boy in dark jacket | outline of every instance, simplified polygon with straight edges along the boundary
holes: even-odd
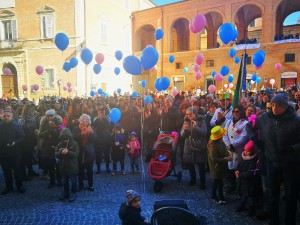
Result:
[[[70,199],[68,201],[73,202],[76,198],[77,181],[78,167],[78,161],[79,147],[76,141],[73,140],[73,137],[71,132],[68,128],[64,128],[60,133],[59,137],[60,141],[57,147],[56,157],[59,159],[59,167],[61,174],[63,177],[64,186],[64,190],[63,194],[60,198],[60,200]],[[70,196],[69,187],[69,179],[71,182],[71,194]]]
[[[141,212],[140,201],[141,197],[140,196],[137,192],[133,191],[129,190],[131,191],[127,191],[126,195],[128,202],[128,204],[121,204],[121,206],[119,212],[119,216],[122,221],[122,224],[125,225],[151,225],[145,221],[147,220],[142,216],[141,217]]]

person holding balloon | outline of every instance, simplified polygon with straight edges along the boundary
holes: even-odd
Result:
[[[78,173],[79,183],[79,190],[81,190],[85,187],[83,182],[84,178],[84,173],[85,169],[87,172],[87,176],[89,188],[89,191],[94,191],[93,180],[93,165],[95,150],[95,145],[97,142],[97,137],[92,127],[91,126],[91,120],[90,116],[86,114],[82,114],[79,118],[79,125],[75,127],[74,128],[72,133],[73,133],[74,140],[78,143],[80,149],[78,157],[79,175]]]
[[[232,111],[231,100],[231,96],[227,94],[223,94],[222,98],[220,101],[220,106],[215,112],[210,122],[210,125],[213,127],[218,125],[222,127],[224,127],[226,123],[226,120],[228,120],[232,118]]]
[[[114,137],[112,147],[112,151],[111,155],[113,162],[113,168],[112,175],[116,175],[117,171],[117,162],[120,162],[121,168],[121,173],[122,175],[126,175],[125,168],[125,156],[126,144],[127,140],[125,134],[124,136],[124,131],[120,125],[118,124],[115,125],[114,134],[115,134]]]

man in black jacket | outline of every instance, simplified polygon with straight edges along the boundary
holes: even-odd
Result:
[[[13,121],[13,114],[11,110],[3,110],[2,119],[2,123],[0,123],[0,162],[3,172],[5,180],[6,187],[1,193],[3,196],[13,190],[13,186],[12,169],[13,169],[18,192],[22,193],[26,192],[22,184],[22,180],[20,166],[20,145],[24,138],[24,132],[21,126],[14,122]]]
[[[284,185],[284,188],[286,200],[285,219],[284,224],[289,225],[296,225],[297,199],[300,182],[300,131],[300,117],[296,115],[295,111],[288,103],[288,99],[287,95],[283,93],[279,93],[271,99],[271,111],[263,114],[257,118],[255,126],[258,130],[259,128],[264,139],[264,146],[266,159],[267,177],[269,182],[270,198],[270,225],[279,225],[280,223],[279,211],[280,191],[280,186],[283,181]],[[251,139],[255,139],[249,131],[249,135]]]

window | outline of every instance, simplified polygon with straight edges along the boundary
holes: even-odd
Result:
[[[295,62],[295,53],[291,53],[293,54],[285,54],[285,62]]]
[[[182,69],[182,63],[176,63],[176,69]]]
[[[42,38],[53,38],[54,36],[54,17],[51,15],[42,15],[41,18],[41,27],[42,33],[41,31]]]
[[[247,63],[245,64],[250,65],[252,62],[252,57],[248,56],[250,57],[247,57]]]
[[[47,38],[53,38],[54,36],[54,27],[55,15],[54,17],[55,10],[52,8],[48,6],[45,6],[38,10],[37,14],[39,15],[40,21],[40,31],[41,37],[42,39]]]
[[[107,44],[108,39],[107,38],[107,23],[104,18],[100,18],[100,42],[106,44]]]
[[[55,88],[55,84],[54,69],[45,69],[44,80],[44,84],[45,88]]]
[[[206,60],[206,67],[214,67],[214,60]]]
[[[0,34],[1,40],[17,40],[18,38],[17,25],[17,21],[13,19],[9,20],[1,20],[0,23],[1,27],[0,28]]]

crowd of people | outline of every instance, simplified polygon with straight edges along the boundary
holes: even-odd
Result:
[[[274,37],[274,41],[284,40],[289,39],[299,39],[299,33],[295,33],[297,34],[291,34],[283,35],[285,34],[277,35]]]
[[[124,163],[127,154],[130,159],[130,173],[140,173],[139,161],[141,152],[145,153],[145,161],[149,162],[153,155],[152,148],[160,132],[169,133],[177,132],[178,136],[177,150],[179,154],[182,168],[188,170],[190,175],[190,186],[196,185],[198,173],[200,190],[205,190],[207,185],[206,170],[209,169],[212,182],[211,199],[217,204],[227,204],[222,190],[228,194],[235,193],[242,199],[236,211],[240,212],[248,208],[248,215],[261,219],[269,218],[272,224],[279,224],[279,215],[280,187],[283,182],[286,205],[285,224],[295,224],[300,177],[300,142],[299,138],[300,132],[300,92],[294,86],[289,93],[276,93],[271,90],[265,91],[244,93],[237,105],[232,106],[232,95],[228,93],[210,94],[195,96],[190,92],[182,92],[175,95],[152,95],[151,101],[144,103],[142,97],[120,96],[66,99],[57,97],[41,99],[38,104],[25,98],[21,101],[14,99],[0,101],[0,161],[5,180],[5,188],[0,194],[5,195],[13,190],[13,173],[18,192],[25,193],[22,181],[28,181],[34,176],[39,176],[40,172],[32,170],[36,162],[43,174],[50,177],[48,187],[63,186],[63,192],[60,200],[75,201],[77,192],[87,187],[89,191],[94,191],[93,178],[93,168],[95,163],[97,175],[101,172],[101,162],[105,164],[106,172],[114,176],[118,174],[127,175]],[[110,122],[109,111],[117,107],[121,112],[121,117],[117,124]],[[130,193],[131,200],[140,196],[135,193]],[[83,183],[87,176],[87,186]]]

